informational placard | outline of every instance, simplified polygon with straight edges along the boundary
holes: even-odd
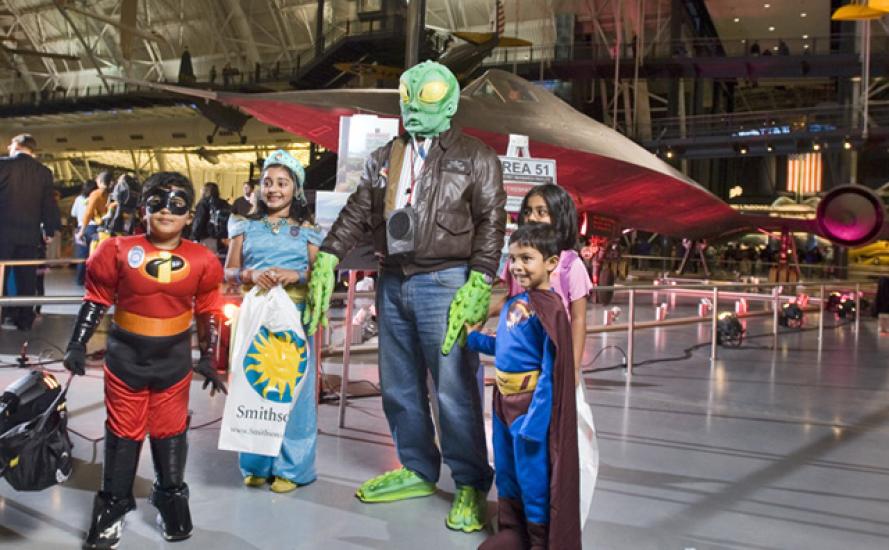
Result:
[[[372,115],[355,115],[340,118],[340,134],[335,192],[352,193],[358,185],[366,161],[371,152],[382,146],[398,135],[399,119],[395,118],[383,118]]]
[[[514,216],[519,213],[523,199],[530,189],[540,184],[557,184],[556,169],[556,162],[552,159],[534,158],[530,156],[528,136],[510,133],[507,154],[499,156],[501,162],[503,177],[503,183],[507,196],[507,200],[505,209],[510,219],[507,223],[500,265],[498,273],[502,270],[508,255],[508,241],[511,234],[515,231],[516,227]]]
[[[354,115],[340,118],[340,129],[336,184],[333,192],[317,192],[316,197],[316,222],[325,236],[336,220],[351,194],[357,188],[367,159],[372,152],[386,144],[399,134],[399,118],[383,118],[372,115]],[[378,261],[373,254],[369,233],[339,264],[339,269],[376,269]]]
[[[315,221],[322,233],[326,235],[337,218],[348,200],[350,193],[330,191],[316,191],[315,207],[316,211],[315,217]]]
[[[543,184],[556,184],[556,162],[552,159],[542,159],[499,156],[503,170],[503,178],[504,188],[507,194],[506,210],[510,213],[518,213],[523,198],[531,188]]]

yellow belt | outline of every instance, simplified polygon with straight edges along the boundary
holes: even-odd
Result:
[[[120,309],[115,309],[114,321],[117,326],[129,332],[145,336],[153,336],[157,337],[177,335],[189,329],[192,321],[192,312],[189,310],[175,317],[169,318],[156,318],[144,316]]]
[[[508,395],[533,392],[536,387],[540,373],[540,371],[536,370],[521,372],[508,372],[496,369],[496,383],[501,394]]]

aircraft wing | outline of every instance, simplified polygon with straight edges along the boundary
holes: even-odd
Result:
[[[266,124],[277,127],[310,140],[332,151],[337,151],[339,143],[339,117],[357,114],[376,114],[382,116],[400,117],[398,90],[352,90],[348,89],[299,91],[249,94],[245,93],[233,93],[174,85],[133,80],[119,77],[107,77],[113,79],[208,101],[214,101],[240,109]]]
[[[490,41],[496,38],[496,34],[492,32],[480,32],[458,31],[451,34],[465,41],[476,45],[480,45]]]
[[[833,203],[837,208],[827,210],[827,215],[840,221],[833,224],[812,220],[743,215],[696,182],[619,133],[577,111],[544,89],[504,71],[490,70],[463,89],[454,123],[502,154],[506,151],[510,133],[529,136],[531,154],[538,158],[556,159],[558,182],[576,197],[579,212],[587,211],[613,219],[617,226],[679,237],[714,238],[742,231],[786,229],[813,232],[842,244],[868,242],[878,235],[889,235],[881,202],[868,196],[854,197],[842,188],[831,192],[844,199]],[[338,150],[339,117],[360,113],[399,117],[398,91],[349,89],[248,94],[202,91],[178,86],[160,85],[163,89],[214,100],[240,108],[263,122],[306,138],[332,151]],[[868,209],[875,210],[863,218],[858,213]],[[868,227],[854,229],[859,220]]]
[[[533,43],[527,40],[515,37],[504,36],[500,36],[498,40],[497,47],[501,48],[520,47],[529,47],[533,45]]]

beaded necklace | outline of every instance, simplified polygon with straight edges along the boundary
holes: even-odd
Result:
[[[270,229],[273,234],[277,235],[280,231],[281,228],[288,225],[288,218],[279,218],[272,222],[267,215],[262,220],[263,224]]]

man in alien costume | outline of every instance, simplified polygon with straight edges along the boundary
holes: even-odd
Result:
[[[477,384],[478,355],[454,344],[465,339],[464,324],[485,321],[493,280],[502,250],[505,226],[505,195],[500,164],[494,150],[449,124],[459,103],[459,84],[449,68],[428,60],[407,70],[400,78],[401,115],[406,133],[373,152],[366,163],[362,178],[322,244],[310,280],[306,321],[312,334],[326,316],[338,261],[366,234],[373,235],[374,248],[382,263],[376,301],[379,320],[379,367],[384,409],[402,467],[365,481],[355,494],[363,503],[388,502],[431,495],[436,491],[442,457],[451,470],[457,489],[446,524],[451,529],[469,532],[480,530],[485,526],[485,497],[493,479],[487,458],[481,402]],[[406,252],[387,237],[387,222],[411,210],[415,230]],[[427,388],[427,372],[431,373],[438,397],[441,440],[441,451],[436,444]]]

